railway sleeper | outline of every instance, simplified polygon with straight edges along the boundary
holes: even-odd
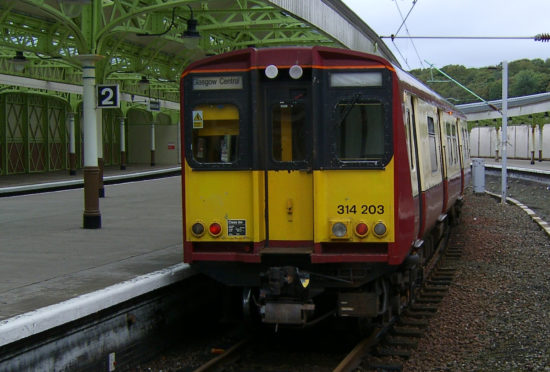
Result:
[[[434,275],[430,276],[429,280],[436,281],[444,281],[442,282],[448,281],[452,281],[454,276],[455,275],[451,275],[439,274],[435,273]]]
[[[397,336],[416,337],[421,338],[424,334],[424,332],[420,329],[415,329],[403,327],[398,327],[394,326],[391,332],[393,335]]]
[[[420,304],[419,304],[416,303],[411,305],[411,310],[415,311],[432,312],[434,313],[437,312],[438,307],[428,305]]]
[[[453,282],[450,280],[428,280],[427,283],[433,285],[440,285],[451,286],[449,285]]]
[[[449,258],[450,257],[459,256],[459,258],[462,254],[463,253],[462,250],[451,250],[446,252],[445,257]]]
[[[429,318],[433,317],[434,313],[435,312],[420,311],[408,310],[404,315],[407,317],[421,319],[425,318]]]
[[[419,303],[431,303],[435,304],[439,303],[444,299],[445,295],[446,294],[428,293],[421,293],[421,295],[417,298],[416,302]]]
[[[421,291],[423,291],[433,293],[447,293],[449,290],[449,286],[445,285],[440,285],[436,283],[437,284],[431,285],[426,285],[422,287]]]
[[[443,298],[448,293],[448,289],[442,288],[425,287],[421,289],[419,295],[421,296],[434,297]]]
[[[399,321],[398,323],[403,326],[408,327],[426,328],[429,326],[429,322],[421,320],[418,320],[418,318],[414,318],[414,319],[402,317]]]
[[[442,266],[438,268],[439,273],[440,272],[447,273],[456,273],[457,269],[456,267],[448,267]]]
[[[413,351],[394,348],[381,347],[377,349],[377,354],[381,356],[389,356],[400,357],[405,359],[409,359],[412,354],[412,352]]]
[[[435,298],[421,297],[416,299],[416,303],[421,304],[438,304],[442,301],[442,297],[440,298]]]
[[[403,365],[401,364],[393,364],[373,363],[369,363],[367,366],[368,371],[369,370],[384,371],[402,371],[403,369]]]
[[[458,270],[456,266],[450,266],[448,262],[444,262],[445,265],[440,267],[440,268],[438,269],[443,270],[444,273],[456,273],[457,269]]]
[[[446,280],[451,280],[454,278],[454,274],[436,273],[430,278],[433,280],[441,280],[445,281]]]
[[[390,347],[395,346],[399,346],[409,348],[417,348],[418,346],[418,341],[407,338],[385,337],[387,338],[383,341],[385,345]]]

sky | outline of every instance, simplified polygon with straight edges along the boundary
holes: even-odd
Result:
[[[397,36],[421,36],[532,37],[544,33],[550,34],[550,0],[418,0]],[[532,39],[510,40],[453,40],[413,39],[414,47],[410,39],[383,39],[406,70],[429,67],[425,60],[439,68],[451,64],[477,68],[497,65],[504,61],[510,62],[521,59],[532,59],[539,58],[543,60],[550,58],[550,42],[542,42]],[[396,34],[403,20],[399,12],[398,6],[404,18],[410,12],[414,0],[341,0],[379,35],[388,36]]]

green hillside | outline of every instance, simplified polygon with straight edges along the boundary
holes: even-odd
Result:
[[[550,58],[545,61],[541,59],[528,60],[524,59],[508,63],[509,97],[514,97],[542,93],[550,91]],[[492,100],[501,99],[502,91],[502,75],[501,66],[491,66],[484,68],[467,68],[461,65],[449,65],[440,69],[486,100]],[[426,83],[433,89],[454,104],[461,104],[475,102],[480,102],[475,97],[454,83],[450,81],[435,69],[426,68],[409,71],[414,75]]]

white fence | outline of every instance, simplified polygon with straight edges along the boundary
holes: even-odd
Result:
[[[542,155],[543,159],[550,159],[550,124],[545,124],[542,128],[538,125],[533,129],[531,125],[520,125],[508,126],[507,131],[507,157],[518,159],[530,159],[533,150],[535,158],[539,158],[539,151],[542,150]],[[501,156],[501,130],[493,127],[474,127],[470,133],[470,157],[496,157],[498,152],[498,156]]]

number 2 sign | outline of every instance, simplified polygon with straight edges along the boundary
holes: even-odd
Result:
[[[97,108],[120,108],[119,91],[119,85],[97,85]]]

